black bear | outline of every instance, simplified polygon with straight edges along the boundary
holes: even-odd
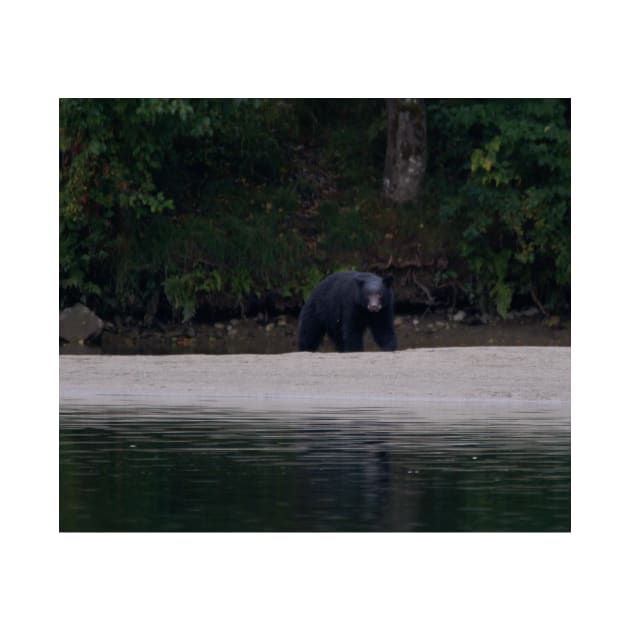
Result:
[[[393,308],[394,302],[391,276],[383,279],[373,273],[349,271],[342,271],[331,274],[315,287],[305,304],[300,314],[298,330],[298,351],[314,351],[319,347],[326,333],[330,336],[338,352],[358,352],[363,350],[363,337],[365,330],[369,328],[375,341],[382,350],[396,351],[396,338],[393,322]]]

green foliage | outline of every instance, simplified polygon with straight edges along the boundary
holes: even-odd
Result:
[[[358,205],[346,206],[330,201],[320,203],[319,213],[323,221],[324,246],[328,252],[336,256],[345,251],[363,248],[370,245],[373,239],[373,235],[369,230]]]
[[[533,287],[550,305],[561,306],[570,288],[570,135],[567,106],[563,100],[502,100],[483,102],[432,102],[428,108],[430,146],[441,146],[432,157],[429,187],[434,198],[440,197],[439,210],[441,222],[459,235],[459,252],[473,274],[472,293],[476,300],[483,294],[489,296],[499,314],[505,316],[515,293],[528,293]]]
[[[181,312],[183,322],[187,321],[194,316],[197,305],[207,294],[221,290],[223,286],[221,274],[217,270],[207,271],[199,267],[191,272],[165,279],[163,287],[166,296],[174,309]]]
[[[281,166],[286,160],[285,134],[293,127],[291,108],[280,101],[188,99],[61,99],[60,104],[60,296],[62,305],[79,299],[107,310],[127,312],[140,311],[156,290],[162,290],[174,309],[187,320],[212,291],[225,290],[234,295],[236,301],[251,291],[270,290],[280,279],[287,283],[299,245],[287,230],[286,219],[297,206],[294,194],[284,189],[269,191],[257,182],[280,185]]]
[[[570,136],[567,101],[554,100],[427,101],[429,158],[423,207],[384,208],[380,196],[386,137],[385,102],[377,99],[315,99],[291,100],[219,99],[64,99],[60,100],[60,306],[82,300],[107,318],[115,314],[143,315],[156,298],[178,318],[188,321],[204,305],[242,306],[245,300],[279,295],[297,305],[329,271],[363,267],[373,261],[413,258],[418,250],[430,255],[445,242],[450,260],[456,252],[460,266],[435,272],[436,285],[456,281],[466,288],[473,303],[490,303],[499,314],[506,315],[513,297],[533,290],[551,311],[568,304],[570,281]]]
[[[302,291],[302,296],[305,301],[317,284],[323,280],[324,275],[316,266],[312,266],[308,268],[305,276],[305,280],[303,284]]]

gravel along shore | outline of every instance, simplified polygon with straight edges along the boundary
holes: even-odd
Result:
[[[194,355],[112,356],[108,355],[60,356],[60,408],[103,407],[197,408],[224,407],[290,407],[300,409],[312,407],[351,408],[361,407],[418,406],[428,403],[562,406],[570,406],[570,347],[452,347],[413,349],[398,352],[330,353],[292,353],[273,355]]]

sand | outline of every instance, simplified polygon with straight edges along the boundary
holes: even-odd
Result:
[[[469,347],[456,348],[413,349],[394,353],[374,352],[344,354],[328,353],[293,353],[274,355],[243,355],[85,356],[60,356],[60,406],[61,410],[87,406],[173,408],[248,407],[289,407],[299,409],[313,407],[345,408],[358,407],[418,406],[424,403],[470,405],[536,405],[569,407],[570,403],[570,347]]]

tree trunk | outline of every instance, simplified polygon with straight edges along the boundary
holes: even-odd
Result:
[[[417,200],[420,194],[422,181],[426,166],[426,119],[424,99],[387,99],[388,127],[383,189],[386,200],[395,203],[403,203]]]

